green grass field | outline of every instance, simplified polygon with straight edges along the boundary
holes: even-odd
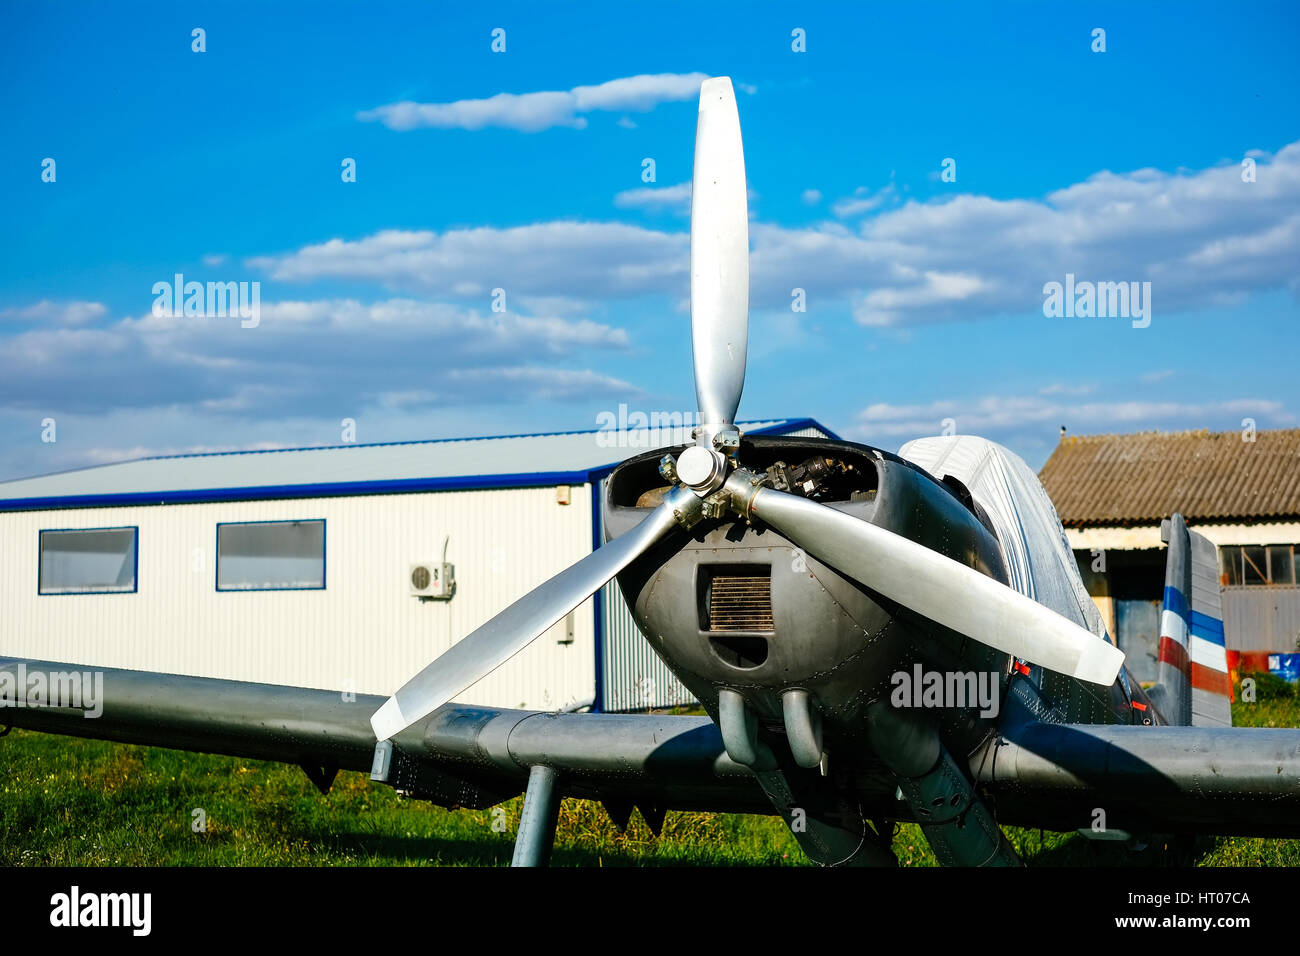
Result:
[[[299,768],[264,762],[59,737],[16,730],[0,740],[0,865],[219,865],[503,865],[509,863],[521,799],[506,803],[504,818],[489,811],[450,811],[403,798],[359,773],[341,772],[329,795],[321,796]],[[792,837],[775,817],[669,812],[662,835],[656,838],[636,813],[626,833],[620,834],[597,803],[567,799],[562,806],[552,866],[808,865]],[[1028,865],[1167,865],[1172,858],[1155,845],[1140,852],[1067,834],[1008,828],[1007,835]],[[1205,865],[1300,866],[1300,840],[1231,839],[1208,839],[1179,861]],[[1300,698],[1288,684],[1264,678],[1257,703],[1234,703],[1234,722],[1240,726],[1300,726]],[[936,863],[917,826],[903,825],[895,832],[894,849],[902,866],[930,866]],[[202,811],[207,830],[195,831],[196,809]]]

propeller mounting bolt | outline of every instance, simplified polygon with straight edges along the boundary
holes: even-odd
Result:
[[[722,518],[728,513],[730,501],[730,495],[724,491],[718,491],[703,500],[703,514],[705,518],[712,519]]]
[[[703,509],[699,498],[694,497],[677,508],[673,512],[676,523],[686,530],[693,528],[703,517]]]
[[[730,455],[739,449],[739,431],[733,426],[728,426],[717,431],[712,437],[712,444],[715,449],[724,454]]]

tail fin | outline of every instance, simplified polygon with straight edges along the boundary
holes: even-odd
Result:
[[[1168,543],[1168,550],[1157,669],[1159,682],[1150,696],[1166,722],[1175,725],[1210,726],[1231,726],[1231,684],[1228,672],[1221,606],[1217,549],[1207,538],[1188,529],[1181,515],[1176,513],[1161,525],[1162,539]]]

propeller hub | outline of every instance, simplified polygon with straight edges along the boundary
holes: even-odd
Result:
[[[723,485],[726,478],[727,458],[718,451],[697,445],[686,448],[679,457],[676,464],[677,475],[681,482],[701,497],[711,494]]]

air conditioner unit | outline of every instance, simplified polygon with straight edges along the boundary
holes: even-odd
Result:
[[[419,562],[410,565],[408,579],[411,594],[422,598],[446,600],[451,598],[455,589],[454,564],[444,562]]]

